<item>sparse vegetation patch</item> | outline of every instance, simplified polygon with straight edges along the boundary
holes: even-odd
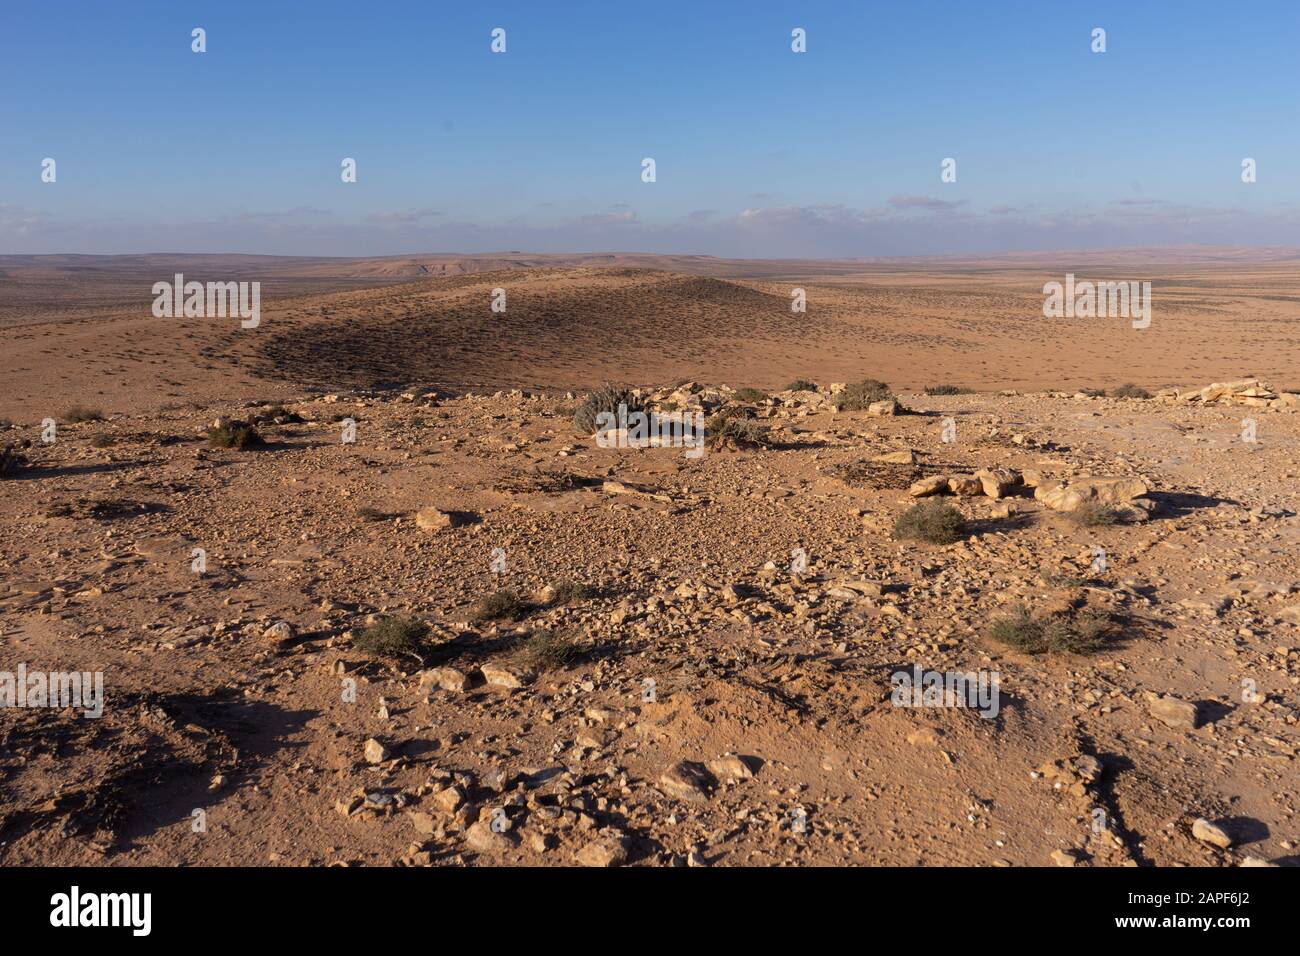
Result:
[[[477,604],[472,619],[479,622],[501,620],[517,620],[527,612],[527,605],[513,590],[500,590],[484,597]]]
[[[77,423],[98,422],[103,420],[104,416],[101,410],[80,405],[74,405],[65,410],[62,417],[67,423]]]
[[[993,640],[1026,654],[1060,653],[1091,654],[1103,649],[1114,636],[1115,627],[1109,617],[1098,612],[1072,610],[1066,613],[1035,617],[1025,605],[1016,605],[1008,615],[996,619],[989,625],[988,636]]]
[[[540,672],[563,668],[577,660],[583,653],[579,644],[550,630],[540,629],[532,632],[515,646],[513,657],[517,664],[530,670]]]
[[[837,411],[864,411],[873,403],[895,397],[886,383],[872,379],[864,380],[850,384],[832,398],[832,403]]]
[[[391,658],[413,657],[421,660],[427,647],[428,624],[413,618],[397,616],[384,616],[369,625],[354,639],[353,644],[357,649],[375,656]]]
[[[897,517],[894,528],[894,537],[899,540],[910,539],[939,544],[948,544],[956,542],[966,536],[967,528],[964,516],[953,506],[936,499],[928,499],[909,508]]]
[[[210,426],[207,432],[207,439],[210,447],[240,450],[261,445],[265,442],[253,425],[238,421],[232,421]]]
[[[617,416],[620,405],[626,406],[627,413],[645,410],[643,403],[635,397],[630,389],[607,384],[592,392],[580,403],[574,414],[574,424],[580,434],[594,434],[600,427],[599,417],[603,412]]]

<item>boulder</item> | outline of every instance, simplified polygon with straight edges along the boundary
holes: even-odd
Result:
[[[913,464],[916,460],[916,456],[914,452],[910,450],[901,450],[876,456],[873,460],[877,462],[897,464]]]
[[[1152,701],[1149,706],[1152,716],[1168,726],[1177,729],[1191,730],[1196,728],[1198,717],[1198,708],[1194,703],[1167,696]]]
[[[620,833],[611,830],[603,833],[595,840],[583,846],[574,857],[581,866],[605,868],[619,866],[628,861],[628,839]]]
[[[948,488],[949,480],[946,476],[929,476],[914,482],[909,488],[909,495],[913,497],[926,497],[942,493]]]
[[[659,782],[662,788],[671,796],[686,800],[698,801],[706,798],[709,790],[715,781],[707,769],[700,764],[683,760],[670,767],[662,773]]]
[[[736,755],[725,755],[707,763],[707,768],[719,781],[737,781],[750,779],[754,776],[751,769],[742,758]]]
[[[1192,835],[1197,839],[1225,849],[1230,848],[1234,842],[1231,836],[1223,827],[1204,818],[1197,818],[1194,822],[1192,828]]]
[[[262,634],[262,639],[270,643],[280,645],[288,645],[293,641],[295,634],[292,625],[284,621],[278,621],[265,629]]]
[[[507,665],[487,663],[481,666],[480,670],[487,684],[494,687],[511,690],[519,689],[531,680],[531,675]]]
[[[434,686],[444,690],[455,692],[462,692],[470,686],[471,681],[467,674],[453,667],[437,667],[421,672],[419,688],[423,689]]]
[[[1106,478],[1087,476],[1078,476],[1065,483],[1054,481],[1042,481],[1035,489],[1035,498],[1051,509],[1066,512],[1075,511],[1088,501],[1116,507],[1131,505],[1135,500],[1143,498],[1151,490],[1146,481],[1140,477]]]
[[[1000,468],[982,469],[975,472],[974,476],[980,483],[986,496],[997,499],[1006,496],[1014,486],[1020,483],[1020,476],[1012,470]]]
[[[420,509],[417,513],[415,519],[418,529],[426,531],[434,531],[452,527],[455,522],[452,514],[431,506]]]
[[[519,842],[519,836],[509,829],[501,832],[494,831],[491,827],[489,818],[484,817],[467,828],[465,835],[466,841],[472,848],[481,852],[491,851],[496,852],[507,851],[515,847]]]
[[[980,479],[972,475],[960,475],[949,478],[947,482],[948,489],[955,495],[964,496],[978,496],[984,494],[984,486]]]

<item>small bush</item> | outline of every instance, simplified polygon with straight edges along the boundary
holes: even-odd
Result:
[[[607,412],[617,417],[620,405],[626,406],[627,414],[645,410],[643,403],[628,389],[606,384],[589,394],[578,406],[573,417],[575,426],[581,434],[595,434],[600,427],[599,416]]]
[[[67,409],[62,416],[67,423],[82,423],[103,421],[104,416],[101,410],[78,405],[74,405]]]
[[[994,620],[989,627],[988,636],[995,641],[1027,654],[1060,653],[1089,654],[1102,649],[1113,635],[1113,625],[1105,615],[1088,611],[1052,616],[1045,619],[1035,618],[1025,605],[1017,605],[1009,615]]]
[[[1092,579],[1070,570],[1063,570],[1057,571],[1045,570],[1040,573],[1040,580],[1050,587],[1065,590],[1073,590],[1089,584]]]
[[[925,387],[924,392],[927,396],[940,396],[973,394],[973,390],[968,388],[947,384],[930,386]]]
[[[478,602],[473,615],[473,620],[480,622],[499,620],[516,620],[524,615],[527,609],[526,605],[516,592],[509,590],[502,590],[486,596]]]
[[[887,383],[872,379],[867,379],[847,385],[845,389],[832,398],[832,403],[837,411],[857,411],[866,410],[872,403],[894,397]]]
[[[741,402],[749,404],[758,404],[767,400],[768,396],[766,392],[758,389],[745,387],[737,389],[734,394],[735,400]]]
[[[518,664],[530,670],[538,672],[562,668],[574,662],[581,656],[582,650],[578,644],[549,630],[535,630],[515,646],[513,657]]]
[[[1139,386],[1130,383],[1126,383],[1109,391],[1109,396],[1115,398],[1149,399],[1152,397],[1150,392]]]
[[[517,470],[513,473],[498,480],[494,486],[499,490],[520,493],[547,493],[556,494],[600,484],[600,480],[592,477],[578,475],[565,471],[554,471],[535,466],[531,471]]]
[[[250,421],[254,424],[298,424],[306,422],[305,418],[296,412],[285,408],[282,404],[276,403],[253,415]]]
[[[785,386],[786,391],[810,391],[814,392],[818,391],[818,387],[816,383],[807,380],[797,379]]]
[[[594,595],[594,590],[585,584],[571,581],[560,581],[552,585],[554,593],[553,604],[568,604],[589,599]]]
[[[0,477],[8,477],[16,473],[26,465],[26,458],[11,444],[6,444],[0,452]]]
[[[1016,605],[1009,615],[995,619],[991,624],[988,632],[991,639],[1021,652],[1033,654],[1044,653],[1046,646],[1042,624],[1033,618],[1028,608],[1023,605]]]
[[[895,539],[915,539],[937,544],[949,544],[962,539],[967,533],[966,523],[962,513],[949,504],[933,499],[928,499],[913,506],[899,515],[895,521],[894,534]]]
[[[1044,632],[1049,651],[1084,655],[1094,653],[1104,648],[1112,634],[1113,628],[1111,622],[1105,615],[1095,612],[1074,613],[1070,618],[1059,618],[1049,621]]]
[[[210,426],[207,432],[207,439],[210,446],[216,448],[243,449],[263,444],[263,439],[253,425],[238,421],[233,421],[227,423]]]
[[[422,659],[422,654],[427,648],[426,639],[430,628],[426,623],[411,618],[392,616],[384,616],[365,628],[353,642],[354,646],[361,651],[377,656],[393,658],[414,657]]]
[[[1122,523],[1124,519],[1123,515],[1120,511],[1101,502],[1091,499],[1082,502],[1078,508],[1068,513],[1071,520],[1083,527],[1096,527],[1107,526]]]
[[[753,410],[743,406],[730,406],[720,410],[708,419],[705,429],[705,443],[712,446],[729,444],[738,447],[757,447],[767,445],[770,439],[768,428],[755,420]]]

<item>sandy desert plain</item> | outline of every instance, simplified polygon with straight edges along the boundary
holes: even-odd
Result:
[[[103,672],[103,716],[53,708],[0,708],[0,863],[120,865],[685,865],[1235,866],[1300,862],[1300,514],[1300,251],[1179,248],[967,259],[748,261],[685,256],[516,254],[333,259],[177,255],[0,257],[0,444],[11,446],[0,485],[0,670]],[[588,393],[610,382],[653,409],[703,411],[714,435],[706,449],[603,447],[573,420]],[[1151,327],[1111,318],[1044,319],[1042,285],[1066,275],[1152,281]],[[179,272],[196,281],[260,280],[263,312],[255,330],[227,318],[154,318],[150,286]],[[924,672],[996,675],[996,708],[899,705],[893,674]],[[895,522],[920,504],[922,540]],[[220,448],[246,424],[261,441]],[[794,287],[806,291],[807,312],[790,311]],[[507,290],[506,312],[489,309],[494,288]]]

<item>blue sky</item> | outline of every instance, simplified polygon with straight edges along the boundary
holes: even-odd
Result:
[[[174,251],[362,255],[425,252],[621,250],[748,256],[875,256],[1187,243],[1300,245],[1300,7],[1294,0],[1070,2],[1063,0],[894,0],[890,2],[527,2],[133,2],[4,0],[0,31],[0,253]],[[358,182],[340,182],[342,158],[358,160]],[[1241,183],[1242,158],[1258,161],[1258,183]],[[206,28],[208,52],[191,53],[191,29]],[[507,53],[489,51],[492,28],[507,30]],[[642,157],[657,160],[657,183],[641,182]],[[808,53],[790,51],[794,27],[806,28]],[[1107,30],[1105,54],[1090,52],[1093,27]],[[944,157],[957,160],[957,182],[939,181]],[[57,183],[39,179],[45,156],[57,161]]]

